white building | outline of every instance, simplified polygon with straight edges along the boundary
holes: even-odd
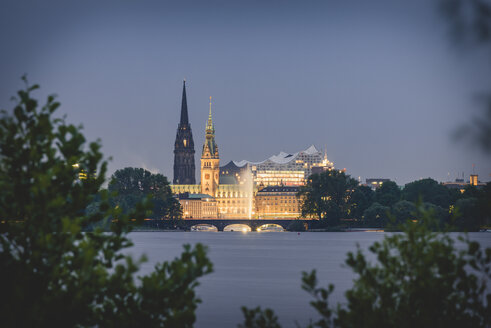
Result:
[[[274,155],[265,160],[258,162],[253,162],[245,160],[239,161],[231,161],[226,165],[220,168],[220,176],[230,176],[236,178],[239,182],[244,173],[251,172],[256,186],[277,186],[281,185],[290,186],[299,186],[304,185],[306,180],[316,168],[325,169],[333,169],[335,165],[327,159],[327,154],[319,151],[312,144],[308,149],[294,153],[281,152],[277,155]]]

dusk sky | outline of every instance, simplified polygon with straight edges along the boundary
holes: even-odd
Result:
[[[222,166],[231,160],[259,161],[282,151],[293,153],[307,148],[312,144],[322,151],[326,146],[329,160],[356,178],[391,178],[401,185],[420,178],[431,177],[439,181],[453,180],[464,172],[467,181],[474,163],[481,182],[491,180],[491,160],[468,144],[451,139],[453,131],[470,120],[476,111],[478,94],[489,90],[491,83],[491,62],[486,53],[456,48],[448,34],[448,25],[438,11],[437,1],[426,0],[414,1],[232,1],[36,1],[2,0],[0,4],[0,108],[11,109],[15,104],[9,99],[23,86],[19,76],[27,72],[30,83],[40,83],[42,90],[34,95],[45,99],[46,94],[57,93],[62,104],[59,115],[67,114],[67,122],[83,124],[87,140],[102,139],[103,153],[113,157],[108,172],[128,166],[141,167],[166,175],[172,181],[173,151],[181,104],[182,80],[186,78],[189,115],[194,137],[198,168],[208,110],[209,95],[213,97],[213,117]]]

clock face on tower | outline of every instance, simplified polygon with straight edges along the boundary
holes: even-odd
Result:
[[[210,179],[210,175],[209,174],[205,174],[205,179]]]

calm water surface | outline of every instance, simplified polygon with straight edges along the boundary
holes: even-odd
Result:
[[[308,304],[311,299],[301,288],[301,271],[316,269],[322,285],[333,283],[336,287],[331,301],[343,301],[343,292],[351,287],[354,276],[349,269],[344,266],[347,252],[355,250],[357,244],[368,253],[368,248],[373,242],[381,240],[385,234],[380,232],[301,233],[301,234],[285,232],[273,233],[241,232],[136,232],[129,235],[135,245],[129,252],[135,256],[147,254],[149,261],[142,266],[142,273],[150,273],[157,262],[172,260],[181,253],[183,244],[203,243],[209,247],[209,255],[214,265],[214,272],[200,279],[200,285],[197,291],[203,302],[198,306],[196,328],[219,327],[235,327],[244,320],[240,308],[244,305],[250,307],[258,306],[271,308],[275,311],[284,327],[295,327],[295,320],[304,327],[310,318],[317,319],[316,314]],[[471,239],[479,241],[483,246],[491,247],[491,233],[472,233]]]

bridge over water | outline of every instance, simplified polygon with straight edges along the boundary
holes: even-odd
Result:
[[[210,225],[216,227],[218,231],[223,231],[227,226],[236,225],[245,225],[250,227],[251,231],[257,231],[257,228],[267,225],[276,225],[281,227],[286,230],[291,223],[297,219],[286,218],[258,219],[250,219],[246,218],[240,219],[230,219],[210,218],[205,219],[185,219],[179,224],[187,230],[191,230],[191,227],[201,225]],[[145,225],[152,227],[158,227],[162,225],[163,221],[161,220],[146,220]],[[300,219],[300,221],[309,226],[309,223],[313,220],[305,219]]]

